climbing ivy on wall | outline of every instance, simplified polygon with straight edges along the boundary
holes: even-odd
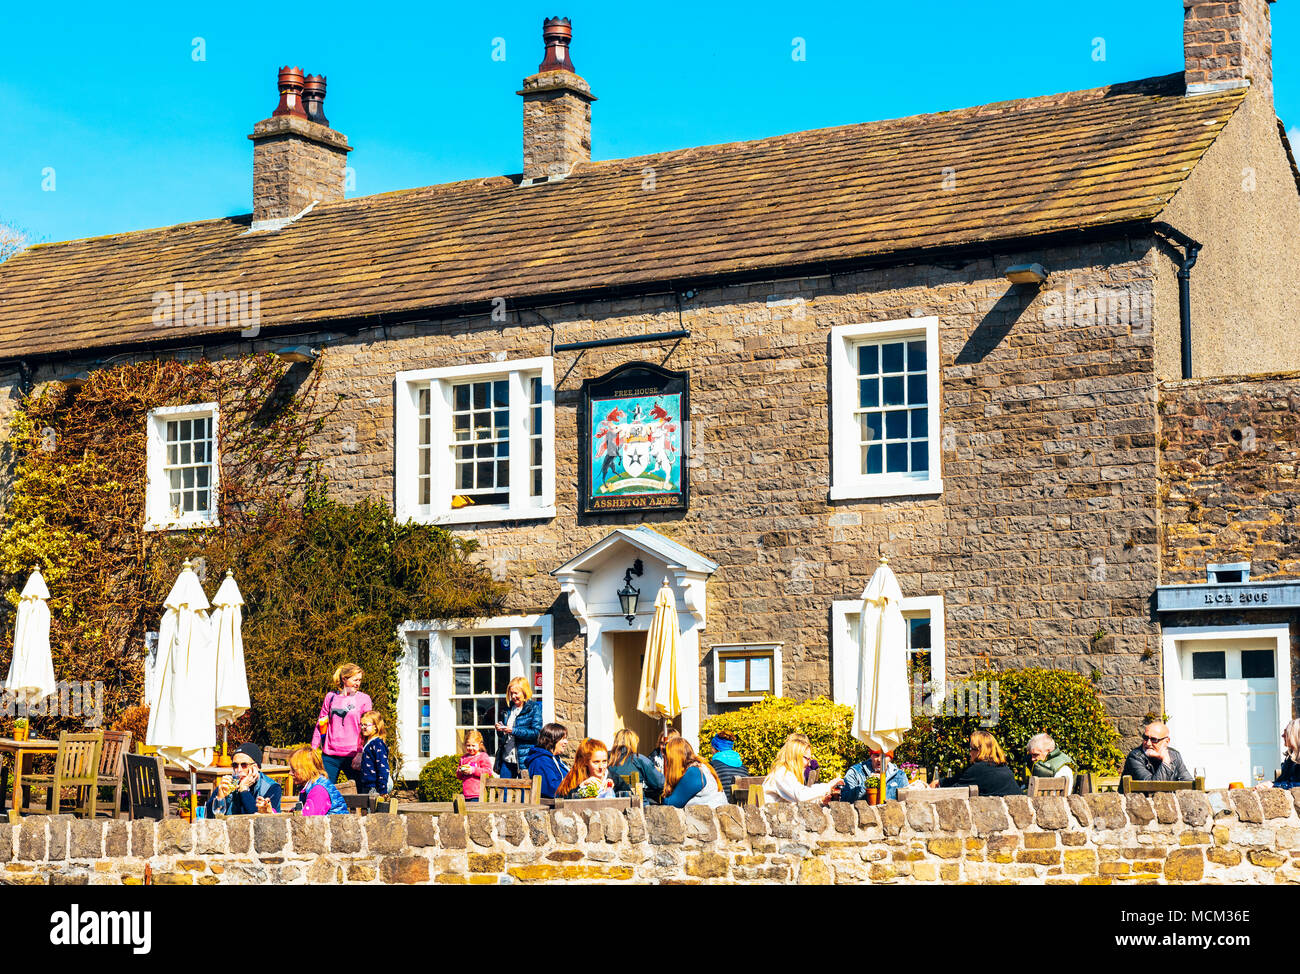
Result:
[[[58,680],[104,681],[106,723],[143,699],[145,633],[158,628],[164,599],[186,558],[200,560],[209,597],[227,568],[233,570],[245,598],[244,643],[253,708],[235,732],[277,745],[307,740],[330,674],[339,663],[353,660],[367,670],[365,689],[388,720],[392,740],[398,624],[405,618],[446,619],[489,615],[503,604],[508,590],[470,560],[475,546],[436,527],[396,524],[386,505],[374,502],[346,505],[331,501],[314,449],[337,407],[321,393],[318,371],[264,354],[217,361],[150,361],[95,370],[79,389],[51,383],[25,397],[12,417],[7,445],[12,477],[0,533],[0,564],[12,608],[33,565],[40,565],[51,593],[51,645]],[[153,408],[217,402],[219,482],[216,526],[176,531],[145,531],[147,420]],[[7,670],[15,613],[5,612],[0,663]],[[79,724],[80,720],[42,718],[41,733]]]

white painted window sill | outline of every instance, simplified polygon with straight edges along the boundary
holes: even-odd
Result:
[[[220,525],[219,518],[202,519],[194,518],[161,521],[147,520],[143,526],[145,531],[161,531],[184,530],[199,528],[216,527]]]
[[[418,511],[413,513],[410,519],[416,523],[438,525],[453,525],[522,520],[548,520],[556,517],[556,508],[552,506],[532,506],[520,508],[511,508],[503,506],[470,506],[442,512]]]
[[[941,479],[918,480],[914,479],[882,479],[878,481],[864,481],[854,482],[844,485],[832,485],[829,492],[829,500],[868,500],[891,497],[908,496],[937,496],[943,492],[943,483]]]

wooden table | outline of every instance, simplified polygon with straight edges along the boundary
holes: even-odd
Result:
[[[193,770],[200,794],[210,794],[220,778],[234,775],[230,766],[207,766]],[[172,781],[182,780],[184,785],[168,784],[169,792],[187,791],[191,772],[183,767],[169,762],[164,765],[163,774]],[[275,765],[267,765],[260,768],[261,774],[271,777],[291,774],[289,766]],[[293,797],[291,793],[285,793],[282,798],[289,799]]]
[[[455,811],[454,802],[404,802],[398,804],[398,814],[405,814],[434,813],[432,814],[450,813]]]
[[[233,769],[228,766],[207,766],[195,769],[193,773],[197,779],[210,785],[215,783],[221,777],[233,775]],[[182,778],[188,782],[191,772],[177,764],[167,763],[164,767],[164,773],[170,778],[176,779]],[[276,765],[260,766],[261,774],[274,777],[291,773],[288,766]]]
[[[5,811],[5,797],[8,775],[5,758],[13,765],[13,773],[14,785],[13,789],[14,801],[11,809],[23,808],[22,782],[23,765],[26,757],[40,755],[57,755],[59,744],[58,740],[36,739],[21,741],[11,738],[0,738],[0,812]]]

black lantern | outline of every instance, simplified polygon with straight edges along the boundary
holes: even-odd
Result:
[[[618,594],[621,610],[630,624],[634,621],[640,594],[640,590],[631,586],[631,578],[634,574],[639,577],[643,574],[643,565],[641,559],[636,559],[632,567],[628,569],[625,575],[623,588],[619,590]]]

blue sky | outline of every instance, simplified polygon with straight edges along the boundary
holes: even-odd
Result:
[[[46,241],[91,236],[248,212],[251,208],[251,127],[276,105],[275,74],[282,63],[328,75],[327,116],[354,144],[355,196],[521,169],[521,109],[516,91],[541,60],[540,20],[556,13],[574,19],[573,61],[595,92],[593,155],[604,159],[932,111],[1167,74],[1182,68],[1182,0],[1089,0],[1085,3],[1046,3],[1041,0],[875,2],[838,5],[579,2],[393,5],[320,2],[288,8],[271,3],[105,5],[72,2],[62,6],[11,4],[0,44],[0,219]],[[1292,127],[1300,118],[1300,15],[1289,1],[1273,6],[1276,101],[1279,115]]]

